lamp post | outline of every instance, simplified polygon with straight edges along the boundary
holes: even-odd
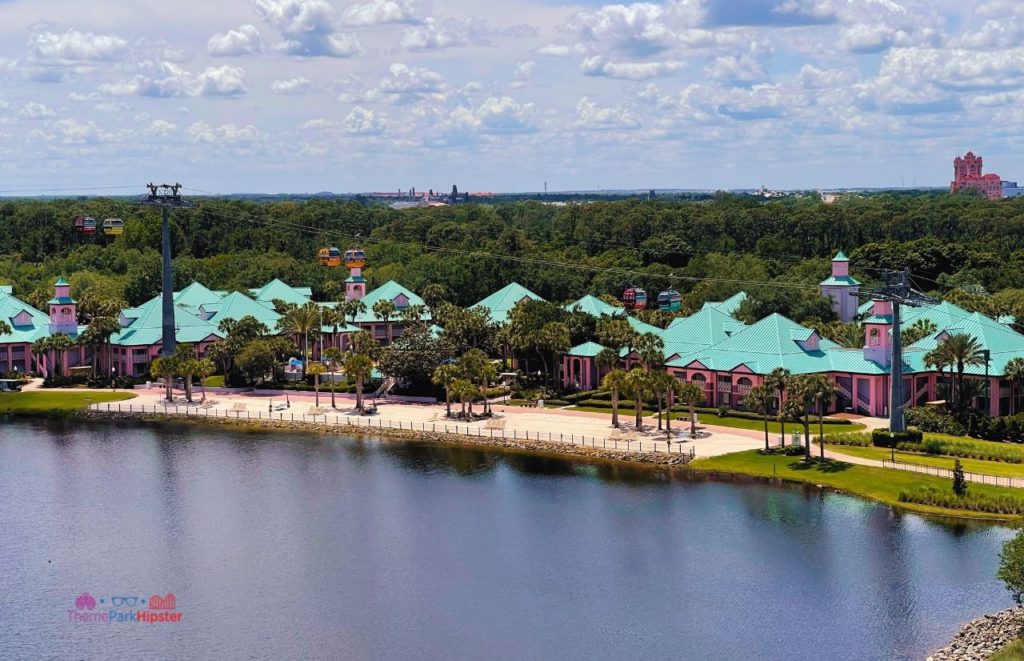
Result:
[[[991,351],[985,348],[982,352],[985,362],[985,385],[987,414],[991,414],[992,407],[991,402],[991,385],[989,377],[989,368],[991,357]]]
[[[111,381],[113,390],[116,392],[116,367],[113,365],[111,365]]]
[[[893,466],[895,469],[895,432],[890,432],[890,438],[891,460],[893,462]]]

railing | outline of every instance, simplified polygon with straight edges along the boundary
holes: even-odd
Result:
[[[611,438],[549,432],[545,433],[514,429],[510,430],[444,423],[387,420],[377,417],[347,416],[329,413],[321,414],[296,413],[289,411],[256,411],[257,415],[252,417],[253,410],[234,410],[173,405],[165,406],[138,404],[107,403],[91,405],[92,410],[133,414],[147,414],[262,421],[289,422],[356,428],[402,430],[413,432],[456,434],[469,437],[561,443],[576,446],[637,452],[688,454],[691,459],[696,456],[694,447],[683,448],[684,441],[661,441],[646,439]]]
[[[952,479],[953,473],[952,469],[900,461],[893,461],[889,459],[882,459],[882,467],[919,473]],[[1024,478],[983,474],[964,471],[965,479],[970,482],[1018,488],[1024,488]]]

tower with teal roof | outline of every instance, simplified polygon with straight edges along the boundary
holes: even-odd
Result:
[[[54,285],[54,297],[48,301],[49,319],[49,331],[51,335],[60,333],[73,336],[78,333],[77,312],[77,303],[70,295],[70,285],[62,276]]]
[[[860,282],[849,275],[849,259],[841,250],[831,261],[832,269],[831,276],[820,283],[820,288],[823,295],[831,298],[833,310],[842,323],[850,323],[856,319],[859,302],[857,296],[859,290]]]

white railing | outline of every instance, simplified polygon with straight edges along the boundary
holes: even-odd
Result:
[[[594,448],[636,452],[686,454],[695,458],[695,447],[683,448],[684,441],[616,438],[498,428],[443,422],[421,422],[383,419],[377,416],[349,416],[336,413],[313,414],[288,411],[259,411],[239,410],[204,408],[197,406],[127,404],[119,403],[92,404],[91,410],[143,415],[147,414],[189,417],[301,423],[373,430],[399,430],[437,434],[451,434],[479,438],[547,442]]]
[[[908,462],[882,459],[882,467],[919,473],[952,479],[953,473],[952,469]],[[1024,478],[983,474],[964,471],[965,479],[970,482],[1018,488],[1024,488]]]

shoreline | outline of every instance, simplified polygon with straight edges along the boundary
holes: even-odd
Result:
[[[1019,606],[988,614],[964,624],[950,642],[942,648],[927,656],[927,661],[984,661],[1018,639],[1024,619],[1024,608]]]

